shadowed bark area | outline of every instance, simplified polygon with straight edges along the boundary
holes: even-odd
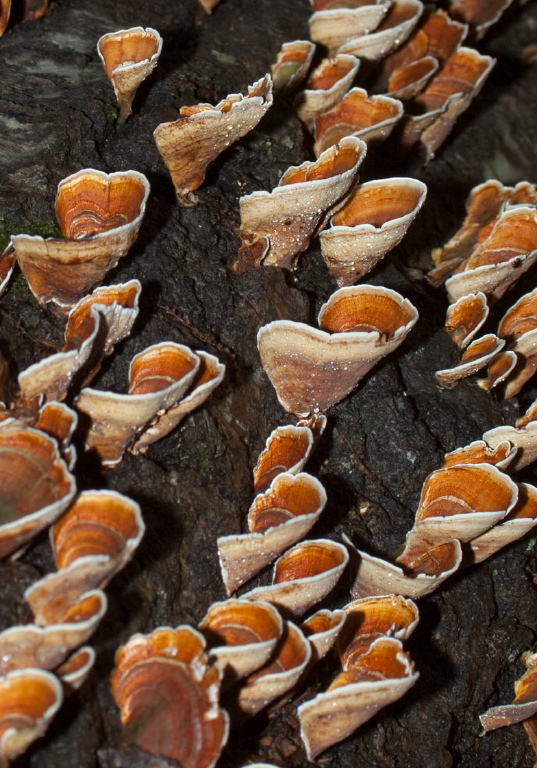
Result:
[[[124,392],[132,356],[151,344],[168,339],[216,354],[228,369],[222,386],[174,432],[139,457],[127,455],[117,469],[103,473],[94,458],[80,454],[75,470],[79,488],[115,488],[140,502],[148,531],[132,562],[108,586],[109,610],[93,640],[99,660],[87,684],[66,702],[44,738],[13,764],[17,768],[94,768],[98,750],[117,746],[122,728],[108,685],[116,648],[135,632],[148,632],[158,626],[200,622],[210,603],[224,598],[216,550],[216,537],[245,530],[246,513],[253,497],[251,470],[272,428],[292,420],[281,408],[259,361],[255,336],[260,326],[279,317],[313,322],[320,306],[335,289],[315,242],[293,274],[269,267],[237,275],[229,269],[238,252],[239,197],[255,190],[271,190],[288,167],[312,158],[312,140],[281,95],[257,128],[227,151],[211,167],[195,208],[181,208],[151,134],[159,123],[175,119],[181,106],[218,100],[241,91],[268,72],[283,41],[308,38],[308,0],[225,0],[207,17],[194,1],[56,0],[40,21],[13,23],[0,44],[0,247],[16,232],[55,234],[54,200],[58,181],[86,166],[110,172],[132,168],[147,174],[152,190],[137,244],[108,277],[108,283],[137,277],[142,283],[141,312],[132,335],[108,362],[94,386]],[[522,50],[534,42],[537,8],[533,3],[514,7],[477,47],[499,59],[480,96],[460,120],[436,158],[424,169],[416,156],[402,157],[394,142],[370,147],[360,180],[413,174],[428,184],[428,200],[408,235],[367,280],[399,291],[418,307],[420,320],[402,347],[373,370],[352,395],[329,411],[328,426],[307,468],[327,487],[328,505],[311,535],[339,538],[344,533],[366,550],[392,558],[411,526],[423,482],[447,451],[479,438],[486,429],[514,421],[537,396],[537,387],[530,382],[519,397],[505,402],[477,387],[474,376],[450,391],[439,390],[433,373],[457,360],[456,348],[442,330],[447,302],[444,289],[432,289],[423,278],[431,249],[442,245],[463,222],[465,197],[473,186],[493,176],[508,184],[537,179],[537,64],[527,63]],[[461,573],[419,603],[421,621],[408,645],[421,676],[406,698],[380,713],[351,738],[320,756],[335,768],[361,765],[379,768],[530,768],[535,761],[521,725],[480,737],[479,714],[492,705],[512,700],[514,680],[524,671],[518,656],[534,646],[537,628],[537,597],[534,585],[535,539],[528,537],[480,566]],[[326,688],[338,666],[331,656],[312,671],[299,692],[282,707],[233,730],[218,766],[232,768],[260,759],[293,768],[308,764],[299,736],[295,704]],[[118,128],[116,100],[95,49],[99,35],[137,25],[155,27],[165,40],[160,63],[135,97],[132,116]],[[0,347],[15,373],[61,347],[64,321],[39,308],[19,272],[0,301]],[[0,628],[26,620],[23,589],[53,567],[47,535],[40,536],[17,562],[0,564]],[[491,312],[486,330],[494,330],[505,309],[537,282],[535,267]],[[330,608],[349,602],[349,576],[327,603]],[[537,482],[531,467],[515,479]],[[268,582],[268,570],[251,585]]]

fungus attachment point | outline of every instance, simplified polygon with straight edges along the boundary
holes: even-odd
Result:
[[[107,76],[111,82],[120,108],[120,119],[124,122],[132,112],[132,103],[137,90],[142,81],[146,79],[156,67],[162,48],[162,38],[156,30],[149,28],[136,27],[129,29],[107,34],[100,38],[97,45],[97,50]]]

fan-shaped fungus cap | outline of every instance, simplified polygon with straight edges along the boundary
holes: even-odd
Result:
[[[106,465],[113,466],[121,460],[124,452],[158,416],[159,412],[164,412],[178,403],[192,384],[200,365],[200,358],[186,346],[168,342],[152,345],[131,360],[129,394],[122,395],[85,388],[76,399],[75,406],[90,417],[91,425],[87,440],[88,447],[96,450]]]
[[[415,179],[398,177],[368,182],[358,185],[345,204],[331,219],[330,226],[320,233],[321,252],[330,272],[340,286],[351,285],[367,273],[393,248],[401,241],[424,203],[427,189],[424,183]]]
[[[319,312],[319,323],[324,330],[318,330],[304,324],[288,321],[275,321],[261,328],[258,334],[258,346],[262,363],[275,388],[279,401],[286,410],[304,416],[316,410],[323,411],[348,395],[373,366],[401,344],[417,320],[418,314],[412,304],[394,291],[381,287],[365,285],[338,289]]]
[[[347,549],[341,544],[328,539],[317,539],[301,542],[285,552],[275,563],[273,573],[273,583],[269,586],[256,588],[242,596],[246,600],[264,600],[289,610],[294,615],[300,615],[313,605],[323,599],[337,584],[348,562],[349,557]]]
[[[393,0],[384,19],[376,29],[369,34],[350,38],[338,47],[337,52],[351,54],[361,59],[376,61],[383,58],[407,39],[416,26],[423,11],[423,3],[418,0]]]
[[[228,147],[255,127],[272,104],[272,80],[268,74],[248,88],[248,95],[231,94],[214,106],[204,103],[190,107],[181,107],[179,119],[173,122],[162,123],[154,130],[154,138],[158,149],[171,175],[179,201],[185,205],[196,205],[197,197],[192,193],[203,184],[208,166]]]
[[[3,0],[0,4],[0,36],[2,36],[6,30],[10,15],[11,7],[11,0]]]
[[[275,699],[290,691],[297,683],[311,660],[312,654],[312,647],[299,628],[292,622],[286,620],[284,634],[279,643],[276,657],[265,666],[248,677],[245,684],[239,692],[238,704],[242,711],[252,716],[270,704]]]
[[[332,611],[325,609],[321,609],[304,621],[301,626],[303,632],[310,642],[312,646],[315,660],[319,660],[325,656],[333,646],[337,639],[344,625],[346,618],[346,614],[344,610],[338,609]]]
[[[499,338],[494,334],[488,334],[473,341],[462,354],[460,363],[452,368],[440,370],[435,373],[435,377],[441,386],[448,389],[453,388],[461,379],[472,375],[491,362],[505,346],[505,340]]]
[[[162,39],[159,33],[151,28],[134,27],[130,29],[107,34],[98,39],[97,50],[107,76],[113,85],[116,98],[120,107],[120,116],[124,121],[132,112],[132,103],[137,90],[142,81],[146,79],[156,67],[162,48]]]
[[[463,296],[454,303],[449,305],[446,315],[445,329],[459,348],[464,349],[483,325],[488,316],[489,309],[485,293],[479,292],[477,293],[471,293]]]
[[[302,470],[309,456],[315,439],[312,430],[307,426],[299,426],[287,425],[276,428],[267,439],[265,448],[260,454],[253,472],[254,484],[254,490],[258,493],[265,491],[270,485],[278,474],[285,472],[295,475]]]
[[[461,47],[449,57],[424,90],[408,103],[408,115],[405,122],[402,139],[405,146],[410,146],[419,140],[424,148],[426,162],[431,160],[451,130],[457,118],[467,109],[482,87],[495,62],[490,56],[484,56],[473,49]]]
[[[352,88],[332,109],[316,117],[314,125],[315,140],[314,151],[317,157],[329,147],[337,143],[347,136],[356,136],[367,143],[384,139],[388,137],[403,114],[403,106],[401,102],[388,96],[368,96],[367,91],[361,88]]]
[[[307,161],[298,167],[290,167],[281,178],[278,186],[271,192],[257,191],[240,199],[241,223],[240,234],[242,241],[238,261],[235,267],[239,272],[245,265],[256,266],[263,264],[285,268],[292,268],[296,256],[307,248],[311,239],[324,225],[334,208],[343,201],[356,181],[359,167],[365,156],[367,145],[359,139],[347,136],[339,144],[329,148],[314,162]]]
[[[272,78],[275,90],[282,90],[289,91],[299,86],[306,76],[315,52],[315,44],[308,40],[298,40],[289,42],[283,44],[278,54],[276,63],[271,68]]]
[[[248,675],[267,663],[283,631],[283,619],[275,607],[268,603],[260,601],[234,600],[228,600],[221,602],[213,603],[199,626],[207,634],[210,647],[209,655],[215,658],[224,670],[228,665],[238,677]]]
[[[304,123],[309,124],[319,115],[329,110],[336,105],[350,88],[359,68],[359,61],[352,55],[342,54],[331,58],[323,59],[313,72],[307,82],[305,90],[296,95],[295,106],[298,116]]]
[[[315,10],[309,21],[310,36],[313,41],[323,44],[332,52],[336,51],[340,46],[349,40],[367,35],[377,28],[387,13],[391,3],[386,0],[382,2],[357,4],[355,8],[352,2],[323,4],[319,3],[314,4]]]
[[[136,239],[144,213],[150,186],[145,176],[135,171],[118,172],[109,174],[92,169],[77,172],[59,183],[56,201],[56,213],[65,240],[24,235],[13,235],[12,241],[19,265],[38,301],[43,304],[51,302],[65,312],[103,280],[105,275],[128,251]]]
[[[491,708],[479,718],[483,727],[484,734],[501,727],[518,723],[534,716],[537,712],[537,654],[528,652],[523,655],[522,660],[527,669],[525,673],[515,682],[515,698],[510,705],[501,705]]]
[[[186,625],[175,629],[159,628],[149,635],[135,635],[116,653],[116,664],[112,674],[112,693],[119,707],[123,724],[128,726],[124,737],[149,753],[163,755],[175,760],[184,768],[213,768],[227,739],[229,728],[228,714],[218,706],[221,671],[216,665],[209,665],[205,655],[205,641],[199,632]]]
[[[324,750],[347,737],[384,707],[402,697],[415,683],[418,677],[409,655],[404,652],[400,640],[380,636],[372,643],[368,652],[356,659],[351,669],[344,671],[336,678],[327,691],[300,705],[298,711],[302,736],[309,760],[313,760]]]
[[[287,473],[280,473],[274,479],[269,489],[255,498],[248,515],[249,534],[222,536],[217,541],[221,569],[227,595],[231,594],[256,573],[271,562],[282,552],[305,536],[318,519],[326,503],[326,494],[322,485],[316,478],[305,473],[294,475]]]
[[[31,428],[4,427],[0,432],[0,495],[2,511],[0,521],[0,558],[15,552],[34,535],[57,519],[69,505],[76,492],[75,478],[71,474],[59,453],[56,442],[42,432]]]
[[[449,8],[449,12],[455,19],[459,19],[468,24],[474,32],[478,40],[484,36],[490,27],[498,21],[503,13],[511,4],[514,0],[450,0]]]
[[[22,669],[10,672],[5,676],[0,678],[0,761],[4,764],[22,754],[33,741],[44,734],[50,722],[58,710],[63,700],[63,691],[60,682],[53,674],[37,669]]]

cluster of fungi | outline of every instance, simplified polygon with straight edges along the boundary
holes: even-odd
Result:
[[[213,768],[232,732],[260,712],[272,711],[300,696],[295,712],[305,755],[313,761],[405,694],[418,681],[420,662],[403,645],[419,625],[418,602],[452,576],[484,561],[537,525],[537,487],[516,480],[516,472],[537,459],[537,404],[513,426],[497,426],[475,441],[450,452],[424,482],[414,524],[391,561],[359,548],[348,538],[308,537],[331,499],[318,478],[303,470],[324,439],[334,407],[408,338],[419,319],[416,307],[395,289],[361,282],[403,239],[426,202],[427,186],[419,179],[398,177],[359,182],[360,165],[391,135],[403,153],[418,152],[425,163],[431,162],[458,118],[482,88],[495,61],[462,44],[468,35],[477,44],[511,2],[452,0],[444,9],[415,0],[313,0],[309,39],[284,43],[270,72],[249,86],[247,94],[229,94],[217,104],[182,106],[177,119],[154,126],[154,141],[175,188],[177,206],[203,206],[196,194],[217,156],[256,128],[277,99],[286,99],[312,136],[314,158],[287,169],[273,191],[255,191],[239,198],[241,246],[229,272],[237,276],[271,268],[297,272],[302,254],[318,236],[328,276],[338,287],[319,310],[317,325],[280,318],[258,327],[257,344],[260,361],[290,422],[271,432],[253,470],[253,499],[247,515],[247,531],[219,536],[216,543],[226,599],[210,604],[198,625],[160,626],[145,634],[136,633],[117,650],[110,686],[124,727],[121,744],[99,752],[101,764]],[[143,505],[116,491],[76,488],[89,454],[110,471],[129,453],[137,457],[174,430],[225,381],[225,366],[215,355],[167,340],[138,351],[130,363],[126,393],[107,392],[90,385],[136,323],[143,286],[137,279],[103,286],[107,275],[136,243],[150,193],[149,180],[141,172],[83,169],[59,182],[55,210],[62,236],[13,235],[0,260],[0,291],[9,291],[11,273],[18,267],[40,307],[65,322],[63,348],[11,378],[9,361],[0,356],[0,557],[20,557],[33,538],[48,528],[56,568],[26,589],[29,620],[0,632],[0,765],[7,765],[44,734],[66,696],[85,684],[95,661],[95,650],[87,644],[107,610],[106,585],[133,558],[144,534]],[[435,373],[439,385],[448,388],[486,368],[478,386],[516,396],[536,370],[537,288],[514,303],[500,321],[497,332],[476,337],[493,306],[537,260],[537,190],[526,180],[511,188],[492,179],[471,190],[463,226],[443,248],[435,250],[428,284],[446,287],[449,303],[445,328],[460,352],[460,361]],[[105,34],[95,44],[117,100],[119,132],[136,109],[136,89],[157,69],[164,42],[156,29],[136,27]],[[532,744],[537,745],[537,655],[528,653],[514,703],[492,708],[481,717],[484,731],[524,720]],[[308,678],[326,660],[338,669],[327,688],[303,695]],[[351,582],[350,595],[336,607],[322,607],[344,575]],[[40,19],[47,10],[47,2],[25,2],[25,19]],[[7,30],[12,3],[0,0],[0,35]],[[217,1],[201,0],[207,23],[218,18]],[[257,585],[242,587],[261,572]]]

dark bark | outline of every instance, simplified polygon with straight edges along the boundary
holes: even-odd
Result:
[[[115,649],[134,632],[147,632],[160,625],[197,624],[211,602],[224,598],[216,551],[216,536],[241,531],[252,496],[251,470],[270,430],[289,421],[259,363],[255,340],[260,325],[283,316],[310,322],[335,287],[314,244],[293,275],[269,267],[237,276],[228,268],[237,256],[238,196],[259,189],[272,190],[285,168],[311,158],[311,138],[305,135],[289,104],[280,98],[257,129],[223,154],[208,173],[197,208],[181,208],[151,135],[158,123],[174,118],[180,105],[212,102],[245,88],[268,71],[282,42],[308,36],[308,0],[224,0],[209,18],[194,1],[57,0],[40,21],[16,23],[0,41],[0,237],[19,232],[53,233],[55,188],[61,179],[86,166],[109,171],[134,168],[148,175],[152,191],[138,243],[109,277],[109,282],[137,277],[143,284],[141,311],[134,333],[108,363],[96,386],[124,390],[131,357],[150,344],[168,339],[213,352],[228,366],[224,384],[174,433],[151,448],[145,457],[127,456],[116,470],[103,474],[95,462],[81,454],[76,469],[79,488],[113,487],[141,502],[148,531],[132,563],[108,586],[109,611],[93,640],[99,660],[86,686],[66,702],[44,739],[13,764],[19,767],[94,768],[98,749],[117,745],[121,725],[108,683]],[[449,392],[438,389],[433,372],[456,360],[456,350],[442,329],[447,302],[444,290],[430,288],[417,269],[428,267],[430,250],[444,243],[461,224],[468,190],[491,176],[510,184],[537,176],[537,65],[524,64],[522,49],[534,41],[537,7],[517,5],[478,47],[499,59],[482,92],[428,168],[398,154],[393,145],[371,148],[361,180],[404,174],[423,178],[429,189],[426,205],[406,239],[368,280],[397,289],[417,305],[421,318],[402,348],[376,368],[353,394],[330,411],[328,428],[309,467],[326,486],[330,503],[312,534],[339,538],[343,532],[368,550],[389,556],[401,545],[412,521],[425,476],[440,464],[444,453],[480,437],[485,429],[514,420],[537,395],[537,387],[530,382],[519,399],[503,402],[468,380]],[[415,688],[401,701],[381,713],[352,738],[323,755],[332,765],[419,768],[529,768],[535,761],[521,725],[480,737],[479,714],[495,703],[511,701],[514,681],[521,673],[520,653],[533,647],[537,625],[537,599],[531,575],[535,568],[534,538],[527,538],[480,566],[461,573],[420,603],[420,625],[408,645],[421,676]],[[156,27],[165,39],[160,64],[134,100],[134,113],[123,128],[116,129],[116,104],[95,49],[100,34],[137,25]],[[219,765],[233,768],[258,758],[294,767],[307,764],[295,717],[296,699],[311,696],[326,686],[336,666],[329,660],[310,675],[303,690],[284,707],[233,732]],[[0,345],[17,372],[60,346],[64,322],[38,307],[20,274],[0,301]],[[47,536],[41,536],[19,562],[0,565],[2,629],[25,618],[22,590],[52,566]],[[493,330],[506,307],[536,283],[535,269],[492,310],[489,325]],[[348,578],[331,602],[336,606],[348,601]],[[516,479],[536,480],[531,467]],[[360,514],[361,501],[369,502],[368,512]]]

